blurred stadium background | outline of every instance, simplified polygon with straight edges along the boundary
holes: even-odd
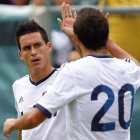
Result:
[[[28,73],[26,66],[20,59],[18,55],[18,48],[15,42],[14,35],[15,37],[15,31],[17,27],[21,20],[28,18],[34,18],[42,24],[48,33],[50,39],[50,35],[52,28],[52,15],[56,13],[60,13],[60,6],[49,6],[50,0],[46,0],[46,6],[42,6],[36,7],[32,5],[20,6],[0,5],[0,140],[7,140],[7,138],[3,136],[3,122],[8,118],[15,118],[17,117],[14,105],[14,99],[12,89],[12,85],[15,80],[20,78]],[[99,0],[97,5],[93,5],[91,6],[99,9],[103,9],[104,13],[109,12],[110,14],[109,22],[110,28],[110,37],[120,46],[140,61],[140,4],[140,0]],[[139,122],[140,111],[139,106],[140,108],[140,90],[138,90],[135,99],[134,111],[133,116],[131,128],[131,140],[140,140],[140,120]],[[14,133],[9,140],[17,140],[17,132]],[[80,5],[78,6],[72,6],[79,10],[86,5]],[[53,57],[53,54],[50,55]],[[53,60],[51,63],[53,64]]]

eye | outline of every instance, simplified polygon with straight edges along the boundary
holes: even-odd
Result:
[[[23,50],[29,50],[30,48],[30,46],[25,46],[24,45]]]
[[[36,43],[35,45],[36,47],[40,47],[41,45],[41,43]]]

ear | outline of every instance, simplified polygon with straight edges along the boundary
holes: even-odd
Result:
[[[51,52],[52,50],[52,46],[50,42],[47,43],[48,51]]]
[[[18,51],[19,56],[22,61],[23,59],[21,51]]]
[[[76,44],[79,46],[81,43],[77,36],[75,36]]]

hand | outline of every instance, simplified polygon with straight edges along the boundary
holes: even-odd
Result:
[[[109,26],[109,13],[106,13],[106,19],[108,23]],[[107,45],[109,41],[109,44],[111,40],[112,42],[112,40],[108,35],[108,38]],[[100,13],[103,15],[104,14],[102,10],[100,10]]]
[[[69,5],[69,4],[62,3],[61,8],[62,20],[58,18],[57,20],[58,20],[61,30],[70,38],[74,36],[73,27],[74,22],[77,16],[76,10],[73,8],[73,16]]]
[[[7,119],[5,123],[4,122],[3,133],[7,138],[10,138],[10,135],[12,135],[12,133],[15,129],[13,127],[13,125],[12,125],[15,120],[16,119]]]
[[[109,25],[109,13],[106,13],[106,19]],[[102,10],[100,10],[100,13],[103,15],[104,14]]]

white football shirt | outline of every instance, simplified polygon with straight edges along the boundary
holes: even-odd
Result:
[[[56,75],[58,71],[59,70],[54,69],[48,76],[37,82],[33,82],[30,77],[31,76],[27,75],[20,79],[15,81],[13,85],[13,90],[15,99],[16,107],[16,108],[18,112],[18,117],[19,117],[24,114],[33,107],[41,97],[47,94],[47,87],[50,82],[52,82],[53,79]],[[65,140],[66,138],[66,127],[65,114],[65,110],[66,109],[62,108],[49,119],[47,119],[37,127],[33,129],[26,130],[22,130],[22,140]]]
[[[66,113],[66,117],[67,139],[70,140],[130,140],[130,128],[133,110],[135,92],[140,86],[140,68],[133,63],[130,63],[123,60],[111,57],[107,55],[90,55],[83,58],[73,62],[64,64],[60,69],[51,87],[49,87],[48,93],[43,96],[38,102],[35,106],[39,108],[46,114],[48,118],[52,116],[56,111],[62,107],[67,104]]]

